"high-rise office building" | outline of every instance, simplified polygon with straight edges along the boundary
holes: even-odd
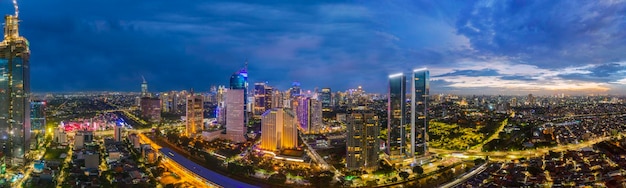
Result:
[[[324,112],[328,112],[332,111],[332,102],[331,104],[332,98],[332,93],[330,88],[322,88],[320,95],[320,99],[322,106],[322,108]]]
[[[40,100],[31,102],[31,111],[30,115],[31,121],[31,140],[30,144],[31,144],[30,148],[37,148],[39,144],[39,143],[43,141],[46,129],[45,130],[46,124],[46,117],[45,112],[46,102],[44,101],[38,101]]]
[[[411,153],[413,156],[418,155],[423,155],[428,151],[427,147],[428,139],[428,131],[429,121],[428,117],[429,99],[429,92],[430,88],[429,79],[429,71],[425,69],[415,69],[412,73],[412,78],[411,85],[412,83],[411,104],[411,143],[414,143],[410,146],[411,150]]]
[[[203,104],[203,97],[199,95],[195,95],[192,93],[187,97],[186,110],[186,130],[185,134],[188,136],[191,136],[203,130],[203,115],[204,111]]]
[[[243,90],[243,107],[244,115],[243,113],[244,124],[247,125],[248,123],[248,115],[247,113],[252,110],[248,108],[248,77],[247,66],[248,62],[246,61],[244,68],[234,73],[230,78],[230,89],[233,90]]]
[[[309,97],[302,96],[298,96],[292,100],[292,106],[296,111],[297,119],[299,123],[300,127],[304,133],[316,133],[320,131],[322,127],[322,106],[320,101]]]
[[[298,135],[294,113],[291,110],[283,108],[275,108],[267,110],[261,117],[261,149],[269,151],[276,151],[284,149],[292,149],[297,147],[298,139]]]
[[[148,91],[148,84],[144,77],[142,75],[142,79],[143,81],[141,85],[141,95],[142,99],[144,97],[151,97],[150,93]]]
[[[284,107],[283,103],[284,101],[284,97],[282,92],[278,90],[273,90],[272,94],[271,107],[274,108],[279,108]]]
[[[2,151],[5,160],[1,162],[3,167],[6,163],[10,166],[18,166],[23,165],[24,159],[30,149],[30,134],[31,126],[30,109],[31,105],[29,100],[30,96],[30,71],[29,58],[30,56],[29,43],[25,38],[19,35],[18,28],[18,16],[10,15],[5,16],[4,33],[4,38],[0,46],[0,145],[4,148]]]
[[[408,157],[407,144],[408,146],[406,129],[407,121],[406,116],[407,116],[405,103],[406,99],[406,77],[401,73],[389,75],[388,102],[388,117],[387,115],[388,126],[387,149],[389,154],[392,159],[403,159]]]
[[[265,104],[267,99],[266,96],[266,89],[268,86],[267,87],[266,83],[255,83],[254,92],[254,107],[253,111],[255,116],[259,116],[264,113],[267,109]]]
[[[301,91],[300,84],[299,82],[293,82],[289,92],[291,98],[294,98],[300,95],[301,95]]]
[[[140,105],[141,115],[146,118],[153,122],[157,122],[161,120],[161,99],[157,98],[147,97],[142,97],[140,103]]]
[[[273,93],[274,89],[270,86],[267,86],[266,84],[264,95],[265,93],[264,99],[264,103],[263,105],[265,110],[267,110],[278,107],[279,106],[272,106],[273,104]]]
[[[379,139],[378,138],[380,130],[379,121],[378,117],[373,112],[369,112],[364,110],[353,111],[347,115],[347,133],[346,142],[347,146],[346,167],[351,170],[369,170],[376,169],[378,166]]]
[[[31,112],[30,116],[31,120],[31,131],[36,132],[44,133],[45,132],[46,118],[45,107],[46,109],[46,102],[37,100],[38,101],[35,101],[31,102]]]
[[[246,126],[244,106],[244,89],[231,89],[226,92],[225,100],[226,116],[226,138],[234,142],[245,142],[245,138],[244,135],[247,129]]]

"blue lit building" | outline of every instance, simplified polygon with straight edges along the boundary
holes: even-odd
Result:
[[[412,144],[411,151],[413,155],[421,155],[425,154],[429,150],[427,149],[428,133],[427,135],[429,122],[428,115],[428,102],[430,85],[429,84],[429,71],[425,69],[415,69],[412,73],[412,78],[413,78],[411,82],[412,86],[411,101],[411,131],[411,141]]]
[[[293,82],[292,84],[292,88],[290,90],[290,97],[293,98],[297,96],[301,95],[301,91],[300,84],[299,82]]]
[[[29,150],[30,142],[31,119],[30,114],[30,72],[29,59],[30,53],[28,41],[18,33],[18,20],[17,16],[5,15],[4,35],[4,39],[0,44],[0,144],[2,148],[2,152],[5,160],[0,162],[3,167],[6,163],[10,166],[19,166],[23,165],[25,157]]]

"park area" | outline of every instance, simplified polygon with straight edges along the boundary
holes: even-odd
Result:
[[[461,124],[461,125],[454,123],[450,124],[448,123],[431,121],[429,125],[429,146],[434,148],[454,150],[469,150],[475,148],[479,148],[484,144],[495,138],[497,138],[498,134],[507,123],[507,119],[500,122],[481,122]]]

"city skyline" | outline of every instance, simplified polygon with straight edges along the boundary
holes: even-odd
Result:
[[[362,85],[368,91],[385,94],[386,76],[412,67],[426,67],[431,71],[432,93],[475,94],[503,94],[534,93],[539,94],[623,94],[626,82],[626,64],[623,53],[625,36],[619,33],[625,26],[620,16],[626,9],[625,2],[509,2],[505,1],[447,2],[317,2],[309,4],[230,2],[134,2],[120,6],[121,2],[26,2],[19,2],[22,35],[33,41],[32,87],[35,92],[95,91],[138,91],[137,86],[143,74],[150,83],[153,92],[194,88],[200,91],[207,90],[212,85],[226,85],[230,74],[249,61],[250,83],[267,82],[281,90],[287,89],[293,81],[298,81],[306,89],[331,87],[336,92]],[[13,14],[13,5],[8,1],[0,4],[0,13]],[[44,7],[55,7],[58,11],[45,11]],[[68,58],[57,58],[59,54],[66,54]]]

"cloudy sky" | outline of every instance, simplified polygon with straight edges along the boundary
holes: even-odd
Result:
[[[161,91],[186,89],[207,90],[212,85],[227,84],[230,75],[249,61],[250,82],[266,82],[283,90],[295,81],[299,81],[305,89],[330,87],[334,90],[344,90],[362,85],[366,91],[386,92],[388,74],[426,67],[431,70],[431,93],[480,94],[514,94],[597,93],[624,94],[626,89],[626,2],[617,0],[609,1],[501,1],[448,1],[307,1],[296,4],[291,1],[269,1],[265,4],[254,1],[164,1],[160,0],[132,1],[113,0],[101,1],[69,0],[19,1],[20,32],[31,42],[32,87],[34,92],[63,91],[140,91],[141,75],[146,77],[152,91]],[[10,1],[0,1],[0,12],[12,15],[13,7]]]

